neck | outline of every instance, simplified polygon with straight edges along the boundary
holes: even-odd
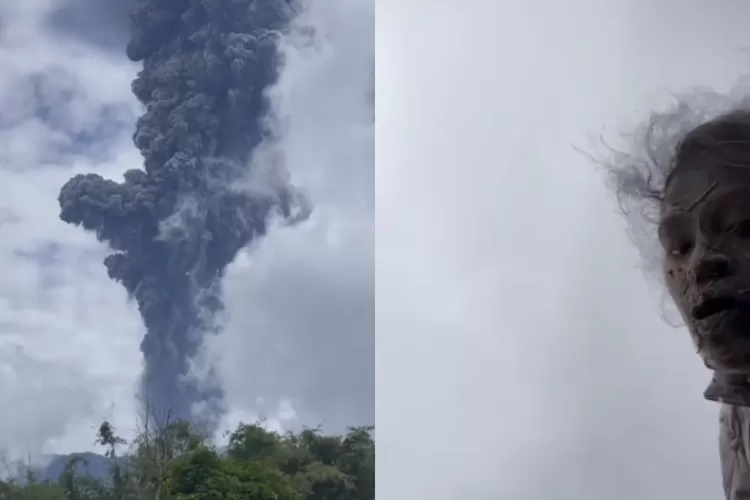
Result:
[[[720,402],[736,406],[750,406],[750,375],[744,374],[731,374],[718,372],[714,372],[712,380],[704,393],[704,397],[708,400]]]

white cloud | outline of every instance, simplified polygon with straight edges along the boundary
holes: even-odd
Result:
[[[660,293],[645,281],[601,174],[571,147],[589,145],[587,137],[642,118],[659,94],[701,84],[728,88],[747,66],[745,19],[748,7],[736,3],[702,4],[579,0],[572,2],[537,0],[524,3],[492,2],[378,2],[376,216],[378,493],[381,498],[653,499],[662,498],[698,499],[721,496],[717,444],[717,407],[701,398],[709,377],[684,331],[667,327],[659,316]]]
[[[40,2],[25,2],[8,13],[3,7],[3,36],[0,45],[0,63],[4,69],[0,78],[0,205],[3,215],[0,260],[2,267],[0,286],[0,406],[0,449],[14,456],[92,447],[94,426],[101,418],[111,418],[116,425],[126,426],[134,420],[133,388],[140,370],[139,338],[142,330],[134,307],[126,303],[124,291],[108,279],[100,262],[104,251],[91,236],[58,220],[57,193],[71,173],[93,169],[112,178],[141,159],[128,140],[138,108],[129,93],[129,84],[134,68],[125,62],[111,60],[69,42],[53,39],[40,29],[39,22],[48,4]],[[81,149],[76,139],[107,125],[113,127],[112,135],[92,146],[92,150]],[[110,106],[118,110],[117,120],[101,123],[101,112]]]
[[[317,0],[297,23],[302,27],[314,26],[314,38],[291,36],[285,50],[287,65],[277,88],[272,93],[282,132],[280,146],[294,183],[307,189],[315,207],[310,219],[298,227],[277,229],[229,268],[226,284],[229,313],[226,329],[213,346],[220,360],[218,364],[231,407],[256,406],[256,411],[271,417],[279,397],[287,398],[298,413],[297,424],[322,425],[328,430],[343,431],[346,426],[371,424],[374,418],[373,173],[373,111],[368,97],[372,87],[373,35],[373,10],[371,0],[349,1]]]

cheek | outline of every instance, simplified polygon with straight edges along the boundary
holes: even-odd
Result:
[[[680,268],[667,268],[665,271],[665,279],[668,290],[673,300],[680,309],[682,309],[682,303],[684,299],[684,295],[686,278],[686,273],[684,269]]]
[[[732,264],[736,270],[739,274],[747,276],[750,272],[750,242],[743,242],[743,247],[734,252],[734,257],[732,260]]]
[[[669,286],[679,288],[684,283],[685,273],[683,269],[670,269],[666,271],[666,278]]]

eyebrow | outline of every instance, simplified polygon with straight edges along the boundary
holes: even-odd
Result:
[[[698,204],[705,200],[708,195],[718,187],[718,182],[714,181],[709,187],[690,204],[686,209],[687,212],[691,212]]]
[[[658,225],[657,230],[661,238],[667,231],[676,226],[679,226],[686,216],[691,212],[715,190],[718,186],[718,181],[713,181],[706,190],[697,197],[686,207],[663,217]]]

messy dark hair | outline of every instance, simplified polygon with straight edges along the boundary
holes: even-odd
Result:
[[[747,90],[750,86],[740,84],[731,92],[724,94],[709,90],[694,91],[688,94],[672,95],[672,102],[665,108],[652,111],[646,120],[629,133],[622,135],[623,148],[606,145],[606,154],[597,159],[605,168],[608,175],[608,183],[616,195],[619,207],[627,222],[629,235],[641,253],[644,268],[653,277],[660,273],[651,274],[660,268],[663,255],[656,236],[656,226],[658,222],[665,189],[676,167],[699,153],[720,154],[728,143],[737,143],[750,132],[750,94]],[[746,156],[748,151],[747,144],[744,149]],[[749,157],[744,163],[750,163]]]

